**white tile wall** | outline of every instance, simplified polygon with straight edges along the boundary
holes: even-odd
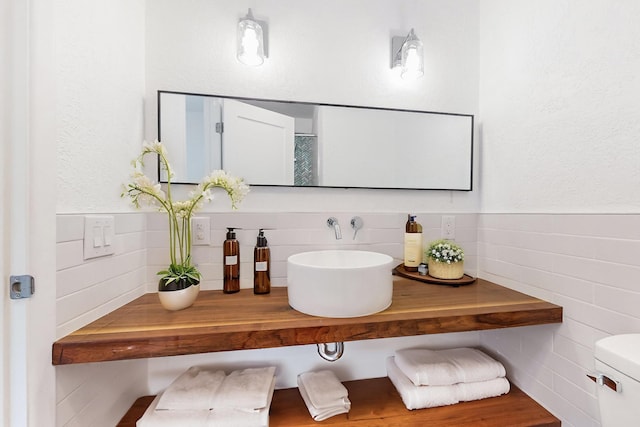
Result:
[[[57,336],[61,337],[87,324],[144,293],[146,288],[146,247],[145,242],[146,214],[116,214],[115,219],[115,255],[83,261],[83,248],[84,215],[57,215],[57,235],[56,316]],[[109,427],[115,425],[136,398],[147,392],[147,360],[61,366],[56,368],[57,396],[56,426],[100,426]]]
[[[594,384],[583,374],[593,368],[593,350],[595,341],[612,334],[640,331],[640,287],[635,279],[640,271],[640,218],[634,215],[570,215],[456,214],[456,239],[467,250],[466,272],[557,303],[565,308],[563,324],[431,337],[383,340],[349,344],[349,353],[338,363],[346,378],[384,375],[383,367],[371,360],[363,365],[361,360],[374,354],[380,358],[397,348],[418,343],[437,346],[481,344],[506,363],[510,379],[562,419],[564,426],[587,427],[600,425]],[[57,332],[62,336],[110,311],[146,291],[155,291],[156,273],[167,264],[166,218],[161,214],[116,214],[116,252],[113,256],[82,261],[83,215],[59,215],[57,235]],[[212,245],[194,247],[193,256],[203,274],[203,289],[222,289],[222,244],[227,226],[239,227],[237,235],[241,243],[241,284],[244,289],[252,287],[252,255],[258,228],[272,228],[266,232],[272,252],[272,277],[274,286],[286,286],[286,258],[293,253],[326,248],[344,248],[373,250],[389,254],[400,263],[402,255],[402,235],[406,214],[353,212],[327,213],[199,213],[210,218]],[[280,387],[290,386],[297,370],[314,368],[321,363],[310,345],[291,348],[197,355],[185,357],[58,367],[58,426],[86,425],[87,420],[105,420],[102,425],[112,425],[137,396],[161,389],[180,371],[193,364],[209,363],[229,365],[271,360],[281,367]],[[439,237],[441,214],[416,213],[424,229],[424,243]],[[337,241],[325,222],[329,215],[337,216],[344,239]],[[363,217],[365,225],[353,241],[349,221],[354,214]]]
[[[564,319],[562,325],[554,325],[481,332],[481,343],[508,362],[508,374],[514,382],[562,419],[563,426],[586,427],[599,425],[599,413],[594,384],[584,374],[594,368],[593,350],[595,341],[610,335],[640,331],[640,285],[638,281],[640,270],[640,215],[551,215],[483,214],[478,217],[478,276],[515,289],[549,300],[564,307]]]
[[[57,275],[56,279],[57,329],[57,336],[61,337],[96,319],[144,293],[146,286],[146,245],[145,241],[146,223],[144,214],[116,214],[114,246],[116,254],[84,261],[83,253],[84,215],[57,215],[57,242],[56,253]]]
[[[168,260],[167,218],[161,213],[116,214],[115,255],[84,261],[82,255],[84,217],[80,215],[57,215],[57,335],[61,337],[109,312],[145,292],[155,292],[157,284],[156,272],[166,267]],[[286,286],[286,260],[289,255],[304,251],[331,248],[342,248],[371,250],[389,254],[400,263],[403,255],[403,236],[407,213],[391,213],[387,214],[360,212],[314,213],[198,213],[211,219],[211,246],[194,246],[192,255],[203,276],[202,289],[222,289],[222,247],[227,227],[238,227],[237,236],[241,244],[241,287],[253,287],[252,259],[258,228],[265,228],[272,256],[272,286]],[[169,358],[63,366],[57,368],[57,426],[108,426],[116,423],[136,397],[165,387],[178,374],[193,364],[220,363],[226,367],[271,360],[280,367],[279,387],[294,387],[296,374],[325,363],[315,352],[315,346],[300,346],[286,348],[175,357]],[[351,379],[385,375],[384,358],[396,348],[423,344],[438,347],[479,344],[479,333],[466,333],[349,343],[345,355],[338,364],[344,378]],[[475,276],[477,265],[476,234],[476,214],[456,214],[456,239],[466,250],[466,271]],[[424,244],[440,237],[441,214],[412,212],[423,226]],[[328,216],[336,216],[341,224],[343,239],[336,240],[333,230],[326,226]],[[354,214],[363,217],[364,225],[355,238],[349,224]]]
[[[272,286],[286,286],[286,260],[291,254],[312,250],[340,248],[370,250],[388,254],[401,263],[403,255],[403,238],[406,213],[391,213],[387,214],[359,212],[321,213],[249,213],[238,212],[229,214],[199,213],[198,217],[209,217],[211,224],[211,246],[193,246],[192,257],[202,274],[201,290],[222,289],[222,244],[225,239],[227,227],[238,227],[236,236],[240,243],[240,270],[241,288],[251,288],[253,284],[253,252],[259,228],[271,229],[265,232],[271,251],[271,270]],[[155,273],[163,269],[168,262],[167,215],[155,213],[148,216],[148,229],[146,241],[148,249],[148,275],[149,291],[154,291],[156,287]],[[466,271],[476,275],[476,214],[461,214],[456,216],[456,240],[466,249]],[[418,222],[423,224],[424,244],[440,237],[441,214],[416,213]],[[336,241],[334,231],[325,224],[329,216],[334,216],[338,219],[342,233],[342,239]],[[350,220],[356,214],[364,220],[364,225],[353,240],[353,230],[350,226]]]

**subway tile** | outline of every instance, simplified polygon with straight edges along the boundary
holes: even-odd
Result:
[[[560,376],[571,382],[577,387],[585,391],[584,392],[594,396],[596,387],[595,383],[588,378],[586,374],[593,369],[593,364],[586,367],[579,364],[572,360],[562,356],[552,351],[548,361],[548,365],[556,376]]]
[[[587,348],[591,351],[594,351],[596,341],[603,338],[607,337],[609,334],[568,317],[563,319],[562,323],[557,330],[557,334],[573,341]]]
[[[80,265],[84,262],[83,256],[84,248],[84,242],[81,240],[75,240],[62,242],[56,244],[56,269],[61,270]]]
[[[633,239],[640,239],[640,215],[593,214],[587,215],[554,215],[552,232],[556,233],[583,236],[605,237],[610,238]]]
[[[598,239],[590,237],[553,234],[546,234],[543,243],[549,252],[556,254],[562,254],[576,257],[587,258],[595,258],[596,252],[596,248],[598,244]]]
[[[145,255],[144,251],[138,251],[128,254],[101,258],[73,267],[58,271],[56,275],[57,288],[56,289],[56,294],[58,298],[77,292],[95,285],[110,278],[125,274],[145,266]]]
[[[621,264],[628,264],[634,266],[640,266],[640,240],[605,239],[597,239],[595,246],[595,259]]]
[[[146,232],[131,232],[124,234],[116,234],[114,238],[114,249],[116,254],[123,254],[137,251],[146,249]]]
[[[518,248],[512,248],[502,247],[498,256],[500,260],[509,263],[526,267],[549,271],[553,265],[553,255],[548,253]]]
[[[130,233],[141,232],[146,230],[146,214],[141,212],[140,213],[118,214],[114,215],[115,225],[115,234],[125,234]]]
[[[573,299],[555,294],[552,302],[553,302],[563,307],[563,315],[590,326],[613,335],[614,334],[633,333],[640,330],[640,318],[633,316],[629,316],[613,311],[593,305],[584,303]]]
[[[594,355],[593,350],[590,348],[582,345],[572,339],[556,333],[553,339],[553,350],[556,354],[565,358],[582,367],[586,370],[591,369],[593,365]]]
[[[141,287],[144,282],[144,278],[143,269],[138,269],[109,279],[65,296],[58,298],[57,303],[57,318],[58,326],[71,321],[71,320],[97,308],[103,307],[113,300],[122,299],[122,296],[130,292],[134,292]]]
[[[56,239],[57,243],[75,240],[82,240],[84,235],[84,215],[56,215]]]
[[[597,306],[631,316],[640,317],[640,287],[638,287],[638,291],[629,291],[606,286],[595,286],[595,302]]]
[[[593,396],[573,383],[567,380],[563,376],[557,375],[554,378],[554,391],[558,394],[564,397],[572,404],[590,417],[594,418],[599,417],[599,409],[597,399]]]

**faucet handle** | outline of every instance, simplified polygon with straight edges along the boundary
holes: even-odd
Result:
[[[359,230],[363,227],[364,223],[363,219],[362,218],[358,216],[354,216],[350,221],[351,226],[354,230],[353,240],[355,240],[358,230]]]

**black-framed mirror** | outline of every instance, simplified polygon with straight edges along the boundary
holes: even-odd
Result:
[[[474,115],[371,107],[257,99],[166,91],[158,91],[158,138],[167,147],[174,172],[173,183],[198,183],[210,170],[221,169],[241,177],[250,185],[355,188],[452,190],[472,191]],[[159,170],[160,181],[166,182],[166,176]]]

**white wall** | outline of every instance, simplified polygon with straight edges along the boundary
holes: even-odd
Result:
[[[329,1],[263,0],[257,4],[247,1],[195,0],[184,2],[173,0],[155,0],[147,6],[146,117],[146,138],[156,138],[156,90],[167,90],[275,99],[402,108],[475,114],[478,106],[477,0],[458,0],[444,4],[438,1],[384,0]],[[433,212],[445,211],[476,212],[478,192],[372,190],[255,188],[242,206],[243,211],[308,212],[364,210],[394,212],[414,211]],[[268,21],[269,57],[261,68],[243,66],[235,58],[236,24],[250,6],[256,19]],[[406,35],[412,26],[425,44],[425,77],[415,82],[402,81],[390,68],[391,36]],[[208,210],[227,209],[214,203]]]
[[[624,0],[614,2],[567,0],[559,2],[551,0],[535,1],[481,0],[480,27],[481,171],[482,210],[486,212],[570,212],[623,213],[640,211],[640,199],[636,190],[640,184],[640,153],[637,96],[640,91],[638,42],[640,29],[636,24],[640,11],[640,2]]]
[[[58,133],[51,137],[56,139],[58,154],[57,186],[58,190],[57,213],[100,212],[128,209],[125,202],[119,203],[118,197],[130,173],[130,161],[138,155],[143,135],[145,32],[145,0],[70,0],[55,2],[57,73],[57,91]]]
[[[119,211],[124,203],[119,196],[130,173],[130,161],[138,154],[143,134],[145,0],[66,0],[54,2],[56,60],[55,81],[56,87],[57,135],[50,135],[51,143],[57,143],[57,190],[56,209],[58,213],[94,213]],[[116,222],[116,256],[83,262],[82,254],[83,217],[58,215],[57,222],[56,328],[58,337],[70,332],[142,293],[144,289],[146,254],[144,246],[144,214],[122,215]],[[56,368],[56,396],[50,396],[56,403],[56,426],[114,426],[136,397],[146,392],[146,361],[130,361],[119,363],[77,365]]]
[[[640,270],[640,223],[639,208],[640,155],[637,95],[640,91],[636,70],[640,69],[639,29],[636,23],[640,17],[640,3],[633,1],[480,1],[480,73],[481,171],[482,213],[479,218],[479,276],[559,304],[565,309],[563,325],[482,332],[480,341],[508,362],[508,372],[512,380],[562,419],[563,426],[586,427],[600,425],[594,384],[584,374],[594,368],[593,354],[594,342],[607,335],[640,331],[640,292],[635,278]]]

